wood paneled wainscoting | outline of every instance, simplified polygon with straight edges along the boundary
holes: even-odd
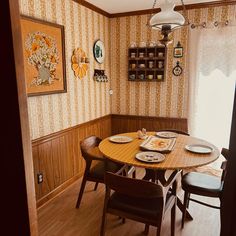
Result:
[[[80,152],[79,143],[84,137],[91,135],[96,135],[102,138],[108,137],[111,133],[111,116],[108,115],[61,131],[43,137],[33,141],[32,143],[33,149],[34,175],[35,179],[37,206],[40,206],[61,192],[78,178],[82,176],[84,168],[84,162]],[[43,182],[38,184],[38,174],[43,173]]]
[[[38,207],[42,205],[54,197],[61,192],[76,180],[83,175],[84,167],[84,162],[80,152],[79,143],[82,139],[90,135],[95,135],[104,138],[119,133],[137,131],[138,129],[145,128],[149,131],[155,131],[167,128],[177,129],[187,131],[187,119],[175,118],[147,117],[142,116],[120,115],[108,115],[55,133],[54,133],[32,141],[33,152],[34,174],[35,179],[36,197]],[[43,183],[38,183],[38,174],[43,174]]]
[[[188,132],[187,123],[187,119],[185,118],[179,118],[157,117],[140,116],[128,115],[117,115],[113,114],[111,117],[111,122],[112,134],[116,134],[120,133],[137,131],[138,130],[144,128],[148,131],[156,131],[164,129],[175,129],[183,131]]]

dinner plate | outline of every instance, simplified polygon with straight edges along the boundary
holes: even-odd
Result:
[[[127,136],[117,135],[115,136],[113,136],[109,137],[109,141],[117,143],[128,143],[134,140],[133,139],[133,138]]]
[[[153,163],[162,162],[165,158],[166,157],[162,154],[157,152],[152,152],[144,151],[146,152],[141,152],[137,153],[135,157],[139,160],[144,162]]]
[[[162,131],[160,132],[156,132],[156,135],[162,138],[175,138],[179,135],[177,133],[168,131]]]
[[[186,144],[185,149],[191,152],[197,153],[208,154],[206,153],[211,153],[214,149],[211,147],[206,145],[198,144],[190,144],[192,145],[187,145]]]

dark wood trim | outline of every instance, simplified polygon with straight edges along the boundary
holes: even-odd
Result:
[[[139,15],[144,15],[149,14],[156,13],[160,11],[160,8],[153,9],[149,9],[134,11],[127,12],[117,13],[112,14],[107,12],[100,8],[84,0],[72,0],[92,10],[109,18],[113,18],[130,16]],[[203,8],[217,7],[231,5],[235,5],[236,3],[236,1],[234,0],[218,0],[220,1],[207,2],[191,4],[186,4],[185,6],[187,10]],[[175,10],[181,10],[184,8],[180,5],[179,5],[175,7]]]
[[[155,131],[165,129],[175,129],[180,130],[186,132],[188,132],[187,123],[187,119],[185,118],[180,118],[160,117],[144,116],[128,115],[112,114],[111,119],[111,123],[112,135],[120,133],[136,131],[140,129],[145,128],[149,131]]]
[[[155,8],[157,9],[152,10],[154,9],[149,9],[134,11],[119,13],[110,14],[110,18],[114,18],[123,17],[129,16],[144,15],[155,13],[160,12],[160,8]]]
[[[141,119],[146,120],[150,120],[154,121],[158,119],[159,120],[165,121],[169,121],[170,120],[179,122],[179,121],[183,122],[181,121],[187,122],[187,118],[181,118],[163,117],[149,116],[145,116],[131,115],[127,115],[117,114],[113,114],[112,113],[111,118],[122,118],[122,119],[126,118],[130,118],[134,120],[139,120]]]
[[[206,2],[191,4],[187,4],[186,7],[187,10],[203,8],[220,7],[220,6],[235,5],[236,3],[236,1],[235,0],[231,1],[225,0],[221,0],[223,1],[218,1]],[[180,5],[179,5],[175,7],[175,10],[183,10],[183,7]]]
[[[78,3],[79,4],[92,10],[109,18],[111,17],[111,14],[105,11],[100,8],[99,8],[96,6],[84,0],[73,0],[73,1]]]
[[[103,138],[107,137],[111,135],[111,115],[107,115],[75,126],[37,139],[32,142],[34,166],[34,176],[35,186],[37,205],[39,207],[47,202],[59,194],[66,188],[80,177],[83,173],[85,164],[80,151],[79,144],[81,140],[88,136],[93,135]],[[43,182],[38,183],[38,174],[43,174]]]
[[[2,166],[1,175],[3,179],[1,185],[2,189],[1,200],[2,204],[1,213],[4,216],[1,223],[1,232],[10,235],[29,235],[38,236],[37,218],[34,179],[33,174],[33,165],[28,116],[27,99],[25,88],[23,57],[20,20],[19,5],[18,1],[11,0],[1,2],[0,14],[4,20],[0,23],[0,29],[2,33],[0,49],[2,57],[8,60],[2,60],[0,65],[2,78],[9,78],[2,81],[2,91],[0,95],[0,100],[1,108],[4,114],[1,118],[2,127],[1,132],[3,138],[1,146]]]
[[[111,18],[121,17],[130,16],[141,15],[145,15],[153,13],[156,13],[160,11],[160,8],[157,8],[153,10],[152,9],[148,9],[136,11],[124,12],[111,14],[95,6],[94,5],[83,0],[75,0],[73,1],[77,2],[82,5],[105,16]],[[216,7],[231,5],[235,5],[236,3],[236,1],[235,0],[231,1],[225,0],[223,0],[221,1],[207,2],[191,4],[186,4],[185,6],[187,10],[203,8]],[[183,9],[184,8],[180,5],[179,5],[175,7],[175,10],[179,11]]]
[[[187,10],[203,8],[217,7],[231,5],[235,5],[236,3],[236,1],[235,0],[231,1],[226,1],[224,0],[222,1],[207,2],[192,4],[186,4],[185,6]],[[153,10],[152,9],[148,9],[136,11],[127,12],[111,14],[110,15],[109,17],[112,18],[122,17],[138,15],[144,15],[154,13],[156,13],[160,11],[160,8],[157,8]],[[175,10],[181,10],[184,8],[180,5],[179,5],[175,7]]]
[[[73,130],[77,128],[82,128],[80,127],[91,125],[103,120],[105,120],[111,118],[111,119],[115,118],[119,118],[123,119],[127,118],[135,120],[140,120],[140,119],[144,120],[155,121],[158,119],[159,121],[163,121],[163,122],[171,120],[177,122],[182,122],[187,123],[187,119],[185,118],[178,118],[160,117],[146,116],[128,115],[114,114],[110,114],[99,118],[97,118],[93,120],[68,128],[62,130],[39,138],[37,139],[32,140],[32,145],[33,147],[48,141],[51,140],[55,139],[63,135],[68,132]]]
[[[66,133],[75,129],[81,128],[90,125],[92,125],[100,121],[102,121],[110,118],[112,116],[110,115],[105,115],[105,116],[97,118],[93,120],[85,122],[86,123],[79,124],[75,126],[68,128],[62,130],[39,138],[37,139],[32,140],[32,145],[33,147],[43,143],[57,138],[65,134]]]
[[[43,206],[47,204],[56,197],[63,193],[66,189],[68,187],[71,185],[83,175],[82,171],[81,173],[78,174],[74,176],[73,177],[62,184],[46,195],[37,201],[37,207],[38,209]]]
[[[167,128],[173,128],[185,131],[187,131],[187,119],[162,117],[153,117],[129,115],[121,115],[111,114],[63,130],[40,138],[32,141],[34,166],[34,175],[37,198],[37,207],[39,207],[52,199],[58,195],[79,178],[83,174],[84,168],[84,161],[80,153],[79,144],[80,140],[90,135],[96,135],[102,138],[115,134],[123,132],[135,131],[143,127],[147,128],[147,130],[155,130]],[[37,173],[42,173],[44,177],[43,183],[37,183]]]

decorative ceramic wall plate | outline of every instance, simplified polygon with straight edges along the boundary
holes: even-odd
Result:
[[[81,48],[76,48],[73,52],[72,59],[71,57],[72,63],[72,68],[76,77],[81,79],[86,76],[86,75],[88,68],[88,62],[85,61],[88,61],[88,57],[87,59],[86,54]]]
[[[97,62],[101,64],[102,63],[104,62],[105,54],[105,49],[104,44],[101,40],[97,40],[94,44],[93,51],[94,57]]]

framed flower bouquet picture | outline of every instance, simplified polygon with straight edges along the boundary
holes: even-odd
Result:
[[[22,41],[23,45],[24,65],[26,84],[27,95],[30,96],[44,95],[49,94],[66,92],[66,81],[65,58],[64,35],[64,26],[32,18],[31,17],[21,16]]]

